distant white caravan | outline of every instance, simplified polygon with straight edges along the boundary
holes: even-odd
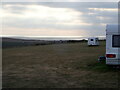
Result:
[[[99,45],[99,41],[97,40],[100,40],[96,37],[92,37],[88,38],[88,45],[91,46],[98,46]]]

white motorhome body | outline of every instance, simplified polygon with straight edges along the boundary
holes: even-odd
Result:
[[[100,40],[96,37],[90,37],[92,38],[88,38],[88,45],[90,46],[99,45],[99,41],[97,40]]]
[[[107,25],[106,28],[106,64],[111,65],[120,65],[120,32],[118,28],[118,25]]]

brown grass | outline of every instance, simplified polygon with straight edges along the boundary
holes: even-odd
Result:
[[[17,48],[3,49],[3,87],[6,88],[117,88],[118,86],[118,70],[113,69],[106,66],[105,63],[99,63],[97,62],[98,56],[104,55],[105,53],[105,42],[100,42],[101,45],[97,47],[88,47],[86,43],[65,44],[50,45],[42,46],[35,46],[23,47]]]

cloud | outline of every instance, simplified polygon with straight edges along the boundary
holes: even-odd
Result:
[[[5,0],[2,2],[119,2],[119,0],[23,0],[25,1],[21,0],[22,1],[18,0]]]
[[[27,9],[24,4],[15,3],[11,3],[7,4],[8,3],[4,4],[3,3],[2,8],[4,11],[14,14],[12,13],[17,14],[23,14],[23,11],[24,13],[26,9],[27,11]]]
[[[28,32],[30,36],[31,35],[55,35],[62,35],[63,32],[63,35],[81,35],[85,36],[86,35],[90,35],[95,36],[93,35],[98,35],[102,36],[105,35],[105,25],[111,23],[116,23],[118,22],[117,11],[117,3],[88,3],[64,2],[46,2],[47,3],[43,2],[39,3],[4,3],[3,6],[3,18],[4,34],[6,33],[7,34],[22,34],[27,35]],[[11,32],[13,29],[8,29],[10,28],[14,28],[14,31],[16,32]],[[22,33],[25,32],[26,34]]]

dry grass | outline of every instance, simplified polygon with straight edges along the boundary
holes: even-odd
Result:
[[[118,71],[114,69],[107,67],[103,61],[103,63],[99,63],[97,62],[98,56],[104,55],[105,53],[105,42],[101,42],[100,41],[101,45],[97,47],[88,47],[85,43],[65,44],[50,45],[42,46],[33,46],[17,48],[3,49],[3,87],[6,88],[117,88],[118,86]]]

